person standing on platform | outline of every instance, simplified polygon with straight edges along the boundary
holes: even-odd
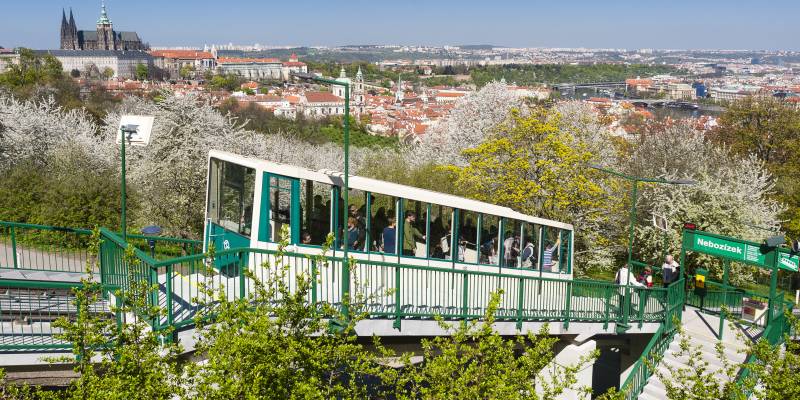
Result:
[[[662,266],[663,284],[665,288],[669,286],[674,281],[678,280],[678,273],[679,265],[674,259],[672,255],[668,255],[665,257],[665,261]]]

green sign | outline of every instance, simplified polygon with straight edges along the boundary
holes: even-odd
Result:
[[[703,235],[701,232],[694,232],[692,244],[692,250],[730,259],[735,261],[739,261],[762,266],[766,266],[766,256],[760,252],[760,246],[753,244]]]
[[[798,270],[798,266],[800,266],[800,258],[797,256],[791,256],[788,254],[780,251],[778,260],[779,268],[795,272],[799,271]]]
[[[752,264],[769,269],[773,267],[767,260],[767,255],[763,254],[759,244],[738,240],[731,238],[723,238],[706,234],[705,232],[693,231],[689,236],[691,243],[686,249],[692,251],[696,251],[732,260]],[[777,253],[778,260],[778,267],[785,270],[797,272],[800,266],[800,257],[796,256],[792,256],[785,250],[779,249]]]

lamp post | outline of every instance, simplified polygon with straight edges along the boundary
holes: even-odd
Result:
[[[120,127],[122,137],[120,142],[121,144],[121,219],[120,228],[123,241],[127,241],[126,210],[126,141],[130,142],[133,135],[137,133],[138,129],[138,125],[132,124],[127,124]]]
[[[630,223],[629,230],[628,263],[632,262],[632,247],[634,239],[634,227],[636,219],[636,205],[638,194],[638,186],[639,182],[652,183],[679,185],[692,185],[697,182],[693,180],[669,180],[650,178],[645,178],[629,175],[610,169],[594,165],[588,165],[589,167],[621,178],[630,181],[632,185],[631,198],[631,206],[629,214]]]
[[[350,112],[349,108],[350,94],[350,83],[324,78],[308,73],[293,73],[289,75],[302,80],[344,87],[344,119],[343,123],[344,137],[344,199],[344,209],[348,211],[349,201],[349,142],[350,138],[349,131],[349,122]],[[345,233],[343,254],[344,266],[342,273],[342,295],[345,297],[349,295],[350,287],[350,272],[347,231]],[[342,313],[345,318],[349,317],[349,308],[345,306]]]

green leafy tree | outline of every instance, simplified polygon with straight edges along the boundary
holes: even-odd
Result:
[[[749,351],[754,357],[753,361],[747,365],[751,373],[745,384],[749,387],[756,386],[755,393],[756,398],[767,400],[782,400],[800,398],[800,343],[787,336],[784,345],[771,345],[763,338],[752,345]],[[786,314],[791,332],[797,332],[800,327],[800,320],[792,314]]]
[[[109,67],[106,67],[103,71],[102,73],[103,77],[107,79],[111,79],[114,75],[115,73],[113,69]],[[137,75],[138,73],[138,68],[139,68],[137,64]],[[140,64],[138,65],[143,65],[141,64]]]
[[[246,273],[253,289],[245,298],[229,301],[222,288],[217,291],[208,286],[204,291],[210,302],[196,319],[199,329],[196,351],[207,356],[207,362],[201,366],[194,365],[191,373],[193,377],[191,397],[205,399],[328,399],[335,398],[354,399],[367,397],[367,388],[363,378],[367,376],[380,376],[381,372],[374,355],[358,342],[354,331],[355,323],[360,320],[358,295],[341,300],[351,306],[351,318],[347,318],[333,305],[324,303],[313,306],[309,303],[312,282],[320,277],[306,272],[291,276],[291,266],[284,255],[288,241],[284,239],[273,262],[265,261],[260,268],[269,271],[268,276],[263,282],[250,272]],[[339,268],[334,265],[328,265],[321,256],[314,260],[319,268]],[[326,251],[332,240],[331,234],[322,252]],[[283,237],[288,237],[288,230],[284,226]],[[289,286],[290,278],[295,288]]]
[[[423,362],[415,366],[409,362],[410,356],[405,354],[406,365],[399,375],[396,388],[397,399],[554,399],[571,389],[577,398],[590,398],[591,388],[577,387],[576,374],[595,357],[595,353],[581,359],[578,364],[562,367],[550,375],[544,371],[554,360],[553,347],[559,339],[547,335],[548,327],[544,326],[538,333],[521,334],[509,339],[505,338],[494,330],[493,325],[502,294],[502,291],[493,294],[482,321],[464,321],[455,328],[438,318],[439,325],[449,334],[431,339],[421,339]]]
[[[716,142],[729,146],[733,153],[743,157],[753,153],[764,162],[774,177],[776,184],[776,193],[774,197],[790,206],[782,215],[784,229],[792,236],[800,236],[800,184],[795,177],[800,164],[797,155],[800,150],[800,111],[781,100],[766,96],[753,96],[732,103],[719,118],[719,127],[713,133],[712,137]]]
[[[179,74],[182,79],[188,79],[194,76],[196,70],[194,66],[192,65],[185,65],[180,68]]]
[[[74,319],[60,318],[53,325],[62,331],[55,335],[56,338],[73,344],[73,356],[52,360],[60,362],[72,362],[78,377],[71,382],[67,390],[57,397],[67,399],[171,399],[182,396],[183,388],[182,364],[177,362],[181,350],[180,346],[164,339],[172,334],[170,329],[154,332],[145,321],[160,317],[163,312],[157,305],[149,305],[147,299],[152,290],[157,289],[137,280],[131,274],[129,288],[114,292],[114,298],[121,300],[119,306],[112,306],[111,311],[117,315],[119,322],[109,315],[95,311],[102,305],[103,286],[91,277],[92,266],[86,266],[89,277],[82,280],[83,286],[74,291],[77,313]],[[132,271],[142,266],[129,247],[124,257],[126,263]],[[93,235],[93,244],[89,247],[90,254],[96,255],[100,244],[99,234],[96,230]],[[137,315],[133,321],[124,321],[125,315]]]
[[[615,182],[585,166],[596,161],[587,143],[579,139],[568,130],[559,128],[558,116],[545,109],[534,109],[527,117],[514,110],[508,120],[502,124],[482,142],[475,147],[462,150],[468,165],[446,167],[453,175],[455,187],[462,193],[475,199],[513,208],[521,212],[571,223],[582,233],[582,242],[577,242],[576,256],[582,257],[590,255],[586,250],[607,244],[608,240],[600,229],[614,205],[609,188],[614,188]],[[580,257],[575,264],[579,266],[586,264]]]
[[[147,79],[149,75],[149,69],[147,65],[141,63],[136,65],[135,75],[137,80],[143,81]]]
[[[18,88],[40,84],[50,84],[64,77],[61,63],[53,55],[38,55],[32,50],[22,48],[19,52],[19,62],[14,64],[9,65],[6,72],[0,74],[0,85],[5,85],[14,88]]]

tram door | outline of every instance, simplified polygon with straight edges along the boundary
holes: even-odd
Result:
[[[208,178],[209,184],[209,195],[207,208],[206,240],[207,246],[213,244],[216,252],[236,248],[244,248],[249,247],[252,227],[255,178],[256,174],[254,169],[216,159],[211,159]],[[220,269],[230,264],[235,264],[238,260],[235,255],[219,256],[215,261],[215,266]]]
[[[279,242],[284,239],[281,235],[283,229],[287,229],[289,243],[295,244],[299,242],[300,230],[300,184],[299,179],[269,173],[265,173],[263,178],[262,191],[262,206],[259,227],[259,241]]]

